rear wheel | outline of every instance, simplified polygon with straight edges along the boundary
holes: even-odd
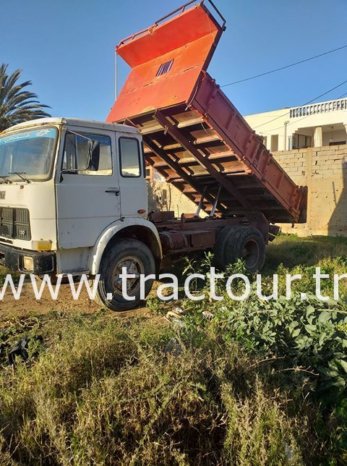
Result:
[[[137,240],[121,239],[104,254],[100,269],[100,278],[98,286],[98,296],[100,301],[108,308],[115,311],[124,311],[132,309],[138,306],[141,302],[140,289],[140,275],[147,276],[151,274],[155,274],[155,263],[153,255],[148,247],[143,243]],[[133,299],[129,300],[123,294],[122,280],[120,276],[124,267],[127,273],[134,276],[127,279],[126,286],[126,294]],[[145,282],[145,298],[151,289],[154,280],[150,279]]]
[[[223,227],[217,236],[216,243],[214,249],[214,262],[218,268],[223,269],[231,262],[226,260],[225,251],[229,242],[229,237],[233,235],[240,227],[236,225],[234,226],[227,226]]]
[[[223,268],[239,259],[242,259],[248,272],[253,273],[259,271],[263,267],[265,260],[265,242],[261,233],[255,227],[241,226],[231,227],[227,230],[225,232],[219,243],[217,237],[216,253],[218,265],[222,264]]]

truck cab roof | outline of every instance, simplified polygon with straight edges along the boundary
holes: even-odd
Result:
[[[8,132],[12,132],[13,130],[17,130],[35,127],[50,125],[59,125],[80,126],[89,128],[110,130],[115,131],[119,131],[133,133],[138,133],[138,129],[134,127],[125,124],[109,123],[102,122],[94,120],[87,120],[74,118],[58,117],[50,117],[44,118],[31,120],[15,125],[5,130],[2,134],[6,134]]]

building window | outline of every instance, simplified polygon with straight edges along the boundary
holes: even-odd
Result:
[[[301,134],[293,134],[292,139],[292,149],[298,149],[312,147],[312,137],[310,136],[305,135]]]
[[[276,135],[271,135],[271,151],[278,151],[278,134]]]
[[[345,139],[344,141],[331,141],[329,142],[329,146],[342,145],[346,144],[346,143]]]

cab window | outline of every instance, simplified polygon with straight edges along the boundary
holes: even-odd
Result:
[[[141,175],[140,149],[138,140],[134,138],[120,137],[119,140],[120,167],[121,176],[126,177],[140,177]]]
[[[109,136],[97,134],[67,131],[65,138],[62,172],[68,173],[86,175],[112,175],[112,163],[111,140]]]

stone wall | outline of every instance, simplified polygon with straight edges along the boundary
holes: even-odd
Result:
[[[303,224],[291,225],[281,224],[282,231],[289,233],[295,233],[301,236],[318,235],[347,236],[347,145],[331,146],[277,152],[273,154],[277,160],[296,183],[308,187],[308,200],[307,223]],[[183,213],[192,213],[196,211],[196,206],[173,186],[163,182],[155,182],[151,189],[152,208],[156,207],[165,210],[174,210],[177,216]]]
[[[328,146],[295,150],[284,152],[278,152],[274,154],[277,160],[296,183],[308,187],[308,200],[307,223],[292,227],[288,225],[281,225],[283,232],[294,232],[301,236],[316,235],[347,236],[347,145]]]

